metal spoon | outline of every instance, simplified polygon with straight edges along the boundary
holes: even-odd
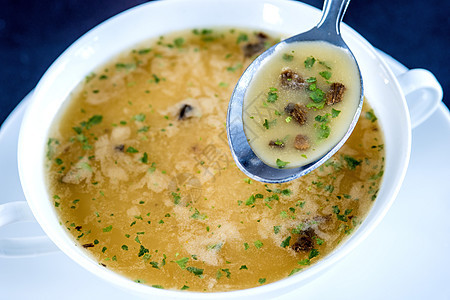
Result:
[[[361,112],[363,101],[363,88],[362,79],[360,75],[361,88],[360,102],[347,132],[339,143],[334,146],[326,155],[314,162],[301,167],[288,169],[279,169],[268,166],[257,157],[251,148],[244,133],[243,120],[243,102],[245,93],[252,78],[264,61],[270,58],[278,45],[304,41],[324,41],[347,50],[354,60],[353,54],[350,51],[340,35],[340,24],[350,0],[325,0],[324,4],[322,17],[317,25],[312,29],[304,33],[294,36],[282,41],[270,48],[255,59],[245,71],[239,80],[234,90],[229,103],[227,118],[227,132],[230,149],[233,157],[238,167],[249,177],[257,181],[269,183],[280,183],[287,182],[307,174],[322,164],[338,151],[350,135],[354,128]],[[359,73],[359,66],[356,64]]]

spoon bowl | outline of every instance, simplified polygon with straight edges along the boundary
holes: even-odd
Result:
[[[244,96],[251,81],[255,74],[266,61],[271,59],[272,55],[280,48],[292,43],[305,42],[322,41],[338,47],[346,51],[355,60],[353,55],[343,40],[340,34],[340,24],[350,1],[351,0],[325,0],[323,10],[322,17],[317,25],[309,31],[293,36],[276,44],[260,55],[255,59],[243,73],[236,86],[231,97],[228,109],[227,120],[227,130],[228,140],[232,155],[238,167],[249,177],[257,181],[269,183],[281,183],[293,180],[307,174],[318,167],[339,150],[348,138],[353,130],[358,120],[363,104],[363,85],[358,65],[355,61],[360,80],[360,94],[359,103],[347,131],[341,140],[328,151],[325,155],[313,162],[296,168],[284,169],[275,168],[267,165],[257,156],[251,148],[244,130],[243,118]]]

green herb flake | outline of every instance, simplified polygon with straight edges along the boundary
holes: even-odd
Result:
[[[140,159],[140,161],[143,163],[147,164],[148,162],[148,155],[145,151],[143,155]]]
[[[337,115],[339,115],[341,111],[337,110],[333,108],[332,109],[331,114],[332,118],[335,118],[339,116]]]
[[[294,58],[294,56],[290,54],[286,53],[284,53],[282,57],[283,59],[284,60],[288,62],[292,61]]]
[[[242,266],[238,269],[241,270],[248,270],[247,266],[245,265],[240,265]]]
[[[154,81],[157,85],[161,80],[156,74],[152,74],[153,79],[153,83]]]
[[[317,88],[315,88],[315,89],[309,92],[309,96],[312,101],[317,104],[324,102],[325,98],[325,94],[321,89]]]
[[[112,225],[110,225],[102,229],[104,233],[105,232],[110,232],[112,229]]]
[[[136,131],[140,133],[144,132],[148,132],[149,128],[149,126],[144,126],[140,128]]]
[[[164,289],[165,288],[161,285],[152,285],[152,287],[160,289]]]
[[[258,281],[260,284],[264,284],[266,282],[266,278],[259,278]]]
[[[310,259],[302,259],[304,260],[298,261],[299,266],[300,265],[310,265]]]
[[[359,165],[361,164],[362,160],[358,160],[348,155],[344,155],[343,158],[346,161],[348,169],[353,170]]]
[[[281,229],[281,225],[277,225],[279,226],[273,226],[274,232],[276,234],[278,234],[279,233]]]
[[[252,195],[246,200],[245,204],[248,206],[253,205],[255,203],[256,199],[254,195]]]
[[[276,162],[276,166],[277,164],[278,168],[282,169],[283,168],[288,164],[291,162],[287,162],[280,160],[282,159],[277,158]]]
[[[117,63],[115,66],[118,71],[124,70],[129,71],[134,70],[136,68],[136,64],[134,63]]]
[[[178,192],[178,194],[174,192],[172,192],[172,196],[174,201],[174,204],[177,205],[179,204],[181,199],[181,196]]]
[[[370,109],[372,110],[366,112],[365,114],[365,118],[371,121],[372,122],[378,121],[377,120],[377,118],[373,111],[373,109]]]
[[[376,180],[382,177],[384,173],[384,171],[382,170],[378,173],[373,175],[368,179],[371,180]]]
[[[267,97],[267,102],[272,103],[274,103],[278,98],[277,89],[275,88],[270,88],[270,92],[269,90]]]
[[[320,64],[326,68],[330,70],[331,70],[331,68],[327,63],[322,61],[318,61],[319,63]]]
[[[148,53],[151,52],[152,49],[150,48],[143,48],[145,49],[141,49],[137,51],[139,53],[137,54],[143,55]]]
[[[248,41],[248,37],[247,34],[243,33],[240,33],[238,37],[237,38],[236,44],[238,44],[242,42]]]
[[[307,83],[315,83],[317,81],[316,77],[310,77],[305,80]]]
[[[203,274],[204,269],[202,269],[194,267],[187,267],[186,270],[192,273],[196,276],[201,277]]]
[[[317,249],[311,249],[310,254],[309,252],[308,258],[311,259],[318,256],[320,253]]]
[[[280,247],[284,248],[290,245],[291,236],[288,236],[285,240],[284,239],[280,245]]]
[[[195,212],[192,216],[191,214],[191,218],[199,220],[203,220],[207,219],[207,215],[206,214],[202,214],[196,209],[195,208]]]
[[[149,249],[146,248],[142,245],[140,245],[140,249],[138,253],[138,257],[141,257],[145,255],[143,254],[149,253]]]
[[[238,63],[234,66],[227,67],[227,71],[233,72],[243,67],[244,66],[240,63]]]
[[[260,241],[258,240],[254,242],[254,246],[258,249],[260,249],[263,245],[264,244]]]
[[[86,162],[81,162],[79,165],[80,168],[87,171],[92,172],[92,169],[90,165]]]
[[[185,290],[189,289],[189,286],[185,285],[183,285],[183,288],[182,286],[181,290]]]
[[[331,132],[331,128],[328,126],[324,124],[322,124],[318,127],[317,131],[317,135],[318,139],[324,139],[328,138]]]
[[[328,116],[330,115],[328,114],[323,115],[325,116],[318,115],[315,117],[315,121],[322,123],[326,123],[329,122]]]
[[[138,114],[134,116],[133,115],[133,120],[137,121],[138,122],[143,122],[146,118],[145,114],[141,113],[142,114]]]
[[[325,101],[321,101],[323,102],[316,103],[312,102],[313,103],[309,103],[305,106],[308,108],[319,109],[323,109],[325,104]]]
[[[308,56],[304,62],[305,68],[310,69],[312,68],[315,62],[316,61],[314,57],[310,56],[309,58]]]
[[[290,276],[301,271],[303,269],[301,268],[295,268],[287,275]]]
[[[180,37],[178,39],[177,37],[174,41],[174,43],[175,47],[180,48],[182,47],[185,42],[184,38]]]
[[[178,260],[174,261],[171,262],[177,263],[180,268],[182,269],[186,269],[186,265],[189,260],[189,258],[188,257],[184,257]]]
[[[128,251],[128,246],[126,245],[122,245],[121,248],[126,251]]]
[[[321,71],[323,72],[319,72],[319,75],[323,77],[324,79],[329,80],[331,78],[332,74],[331,72],[327,71]]]
[[[132,148],[131,146],[127,148],[126,152],[129,153],[138,153],[139,151],[133,147]]]

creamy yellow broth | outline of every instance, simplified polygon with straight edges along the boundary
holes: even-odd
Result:
[[[234,164],[227,143],[225,125],[227,106],[233,88],[244,68],[256,54],[275,42],[273,38],[246,30],[200,29],[189,32],[178,32],[142,44],[88,75],[71,97],[70,103],[50,133],[46,163],[48,167],[48,188],[61,223],[79,246],[101,265],[140,283],[167,289],[214,292],[249,288],[273,282],[302,271],[331,252],[360,225],[376,198],[383,172],[384,160],[383,139],[374,114],[366,103],[363,115],[349,140],[336,155],[317,170],[297,180],[281,185],[266,185],[248,179]]]
[[[302,166],[318,160],[333,148],[346,134],[359,105],[361,91],[359,73],[355,62],[348,51],[325,42],[300,42],[279,46],[270,59],[264,63],[252,79],[246,92],[244,99],[243,121],[245,133],[254,152],[267,165],[277,168],[290,168]],[[341,94],[337,96],[337,86],[341,89]]]

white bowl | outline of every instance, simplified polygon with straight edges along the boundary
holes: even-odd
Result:
[[[159,36],[174,31],[193,28],[230,27],[253,28],[269,32],[282,33],[288,36],[312,28],[320,18],[320,11],[299,2],[278,0],[207,0],[172,0],[152,2],[133,8],[110,19],[84,35],[64,52],[50,67],[37,86],[24,118],[20,134],[18,156],[20,177],[24,193],[34,215],[50,239],[65,253],[84,268],[106,280],[135,294],[157,297],[184,298],[189,297],[203,298],[266,297],[275,296],[301,286],[331,266],[346,255],[364,239],[383,218],[398,193],[408,165],[411,143],[411,126],[407,105],[398,81],[369,43],[348,26],[343,25],[341,29],[343,37],[357,59],[363,76],[365,93],[378,118],[385,135],[386,162],[383,182],[373,208],[366,219],[350,238],[332,253],[306,270],[283,280],[255,288],[223,293],[203,293],[163,290],[136,283],[101,266],[86,255],[84,250],[76,246],[59,222],[46,187],[43,164],[49,128],[65,105],[70,93],[87,74],[119,53],[146,39]],[[424,112],[436,106],[439,91],[430,76],[421,74],[420,81],[427,76],[429,91],[422,98],[430,100],[429,108],[419,109],[415,119],[419,122],[426,117]],[[15,220],[20,220],[24,205],[8,210],[4,205],[3,210]],[[35,242],[29,249],[36,253],[48,250],[48,241]],[[405,77],[403,86],[413,86],[409,92],[417,90],[414,86],[417,80]],[[22,254],[26,254],[26,247],[22,245]]]

